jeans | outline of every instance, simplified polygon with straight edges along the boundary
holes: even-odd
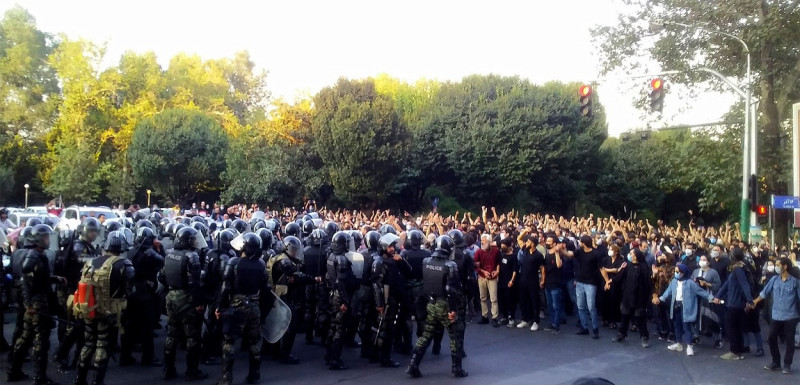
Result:
[[[554,289],[545,289],[546,300],[551,319],[552,324],[557,331],[560,327],[560,323],[565,316],[563,306],[562,292],[561,288],[556,288]]]
[[[571,301],[573,309],[572,308],[574,316],[579,316],[579,313],[577,305],[577,300],[575,280],[571,279],[566,282],[565,289]]]
[[[579,312],[580,321],[583,328],[588,330],[590,325],[589,323],[591,320],[591,329],[596,331],[599,327],[598,320],[598,314],[596,304],[597,286],[585,283],[577,282],[576,289],[577,304]]]
[[[780,352],[778,342],[778,337],[782,335],[786,346],[786,350],[784,358],[784,367],[788,367],[792,365],[795,347],[793,337],[795,333],[795,329],[799,320],[796,318],[791,320],[781,321],[773,320],[769,331],[768,342],[773,364],[780,365]]]
[[[687,345],[691,345],[693,336],[694,322],[684,322],[682,312],[682,306],[676,306],[673,310],[673,321],[675,330],[676,342],[679,343],[686,343]]]
[[[497,319],[499,313],[498,302],[498,280],[496,279],[489,280],[485,278],[479,277],[479,288],[481,308],[481,315],[485,318]],[[491,308],[491,315],[489,312]],[[490,301],[491,307],[489,305]]]

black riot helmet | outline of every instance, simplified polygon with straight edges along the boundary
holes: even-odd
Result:
[[[357,251],[361,246],[363,242],[363,238],[361,234],[358,230],[350,230],[349,233],[351,237],[353,242],[352,243],[353,249],[350,251]]]
[[[182,223],[175,223],[173,227],[172,226],[172,231],[173,235],[177,235],[178,232],[182,229],[186,227],[186,225]]]
[[[198,235],[197,231],[193,228],[185,226],[181,224],[177,226],[183,226],[177,231],[174,245],[175,249],[184,250],[189,249],[194,247],[196,239]]]
[[[50,246],[50,236],[52,235],[53,231],[51,227],[47,225],[43,224],[39,224],[32,227],[28,239],[31,245],[35,246],[42,249],[48,249]]]
[[[137,223],[142,220],[145,219],[147,219],[147,213],[140,210],[137,210],[133,215],[132,220]]]
[[[33,227],[25,226],[20,232],[17,243],[18,243],[18,248],[31,248],[35,245],[31,241],[32,237]]]
[[[275,235],[280,232],[280,223],[277,219],[273,218],[267,221],[266,222],[266,228]]]
[[[374,231],[369,231],[366,235],[365,244],[369,251],[378,251],[381,236],[379,232],[372,230]]]
[[[208,224],[209,232],[209,233],[213,233],[216,232],[218,226],[217,223],[212,221]]]
[[[190,226],[192,222],[191,218],[189,217],[182,217],[181,219],[180,217],[180,222],[187,226]]]
[[[134,223],[132,219],[127,217],[123,217],[125,218],[121,218],[120,221],[122,226],[129,229],[133,229],[134,225]]]
[[[453,241],[454,242],[454,246],[460,248],[466,247],[466,242],[464,236],[464,235],[461,231],[457,229],[452,229],[454,230],[450,230],[447,234]]]
[[[204,223],[206,222],[204,218],[205,217],[199,216],[201,215],[197,215],[193,217],[192,218],[192,222],[194,223],[198,222],[206,224]]]
[[[391,234],[397,235],[397,231],[396,230],[393,226],[388,224],[384,224],[379,228],[379,232],[382,236],[390,233]]]
[[[245,255],[251,257],[256,255],[260,255],[262,247],[262,243],[261,238],[257,235],[253,233],[247,233],[243,235],[243,251]]]
[[[225,229],[216,233],[214,244],[216,250],[226,252],[231,249],[231,242],[236,236],[233,230],[229,229]]]
[[[304,222],[302,226],[302,233],[304,237],[309,237],[311,234],[316,228],[316,226],[314,222],[310,219],[309,219],[305,221]]]
[[[452,254],[454,250],[455,245],[453,239],[446,235],[443,235],[438,237],[435,241],[435,251],[437,251],[448,256]]]
[[[258,219],[257,220],[251,221],[251,228],[253,232],[257,232],[259,230],[268,228],[267,227],[266,222],[262,220]]]
[[[311,233],[309,237],[310,241],[310,244],[316,246],[320,246],[320,247],[327,242],[327,235],[325,231],[321,229],[314,229]]]
[[[207,237],[209,233],[209,229],[204,222],[193,222],[191,226],[193,228],[204,237]]]
[[[44,223],[38,218],[29,218],[26,222],[25,226],[26,225],[28,227],[36,227],[34,226]]]
[[[420,250],[422,246],[425,241],[425,235],[421,231],[417,230],[413,230],[408,233],[408,239],[413,250]]]
[[[293,236],[288,236],[283,240],[286,252],[290,257],[301,260],[303,259],[303,246],[301,241],[297,237]]]
[[[222,222],[222,228],[225,229],[231,228],[232,222],[230,219],[227,219]]]
[[[140,227],[137,231],[135,241],[141,245],[147,247],[152,246],[155,238],[155,232],[151,228],[144,226],[146,227]]]
[[[268,250],[272,249],[273,244],[274,240],[273,234],[266,228],[259,228],[255,233],[261,240],[261,250]]]
[[[113,231],[107,234],[103,249],[107,252],[114,255],[118,255],[122,253],[127,250],[129,246],[126,239],[125,235],[120,231]]]
[[[340,231],[340,228],[336,222],[331,221],[325,224],[325,232],[329,239],[335,234]]]
[[[339,254],[345,254],[349,249],[351,237],[346,231],[341,231],[334,234],[331,240],[330,249],[332,253]]]
[[[153,212],[148,216],[148,220],[152,223],[161,223],[161,222],[163,218],[161,214],[157,212]]]
[[[301,236],[301,229],[300,227],[297,223],[293,222],[286,225],[284,232],[287,236],[290,236],[295,237],[299,239]]]
[[[113,221],[115,222],[106,221],[104,225],[105,227],[106,234],[111,233],[111,232],[121,230],[122,226],[119,222]]]
[[[136,230],[143,227],[148,227],[153,230],[155,229],[155,225],[150,221],[146,219],[142,219],[138,221],[137,220],[135,227]]]
[[[236,219],[232,221],[231,226],[233,228],[241,234],[244,234],[247,230],[247,224],[244,220],[240,219]]]
[[[83,221],[78,227],[78,233],[81,240],[89,242],[94,242],[100,232],[101,226],[100,222],[96,218],[90,217],[86,217]]]
[[[68,228],[63,228],[59,231],[58,238],[59,246],[62,247],[68,247],[74,238],[74,234],[75,234],[73,230]]]

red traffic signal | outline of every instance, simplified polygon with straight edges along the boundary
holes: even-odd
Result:
[[[588,117],[592,117],[592,87],[589,85],[581,85],[578,90],[581,116]]]
[[[758,205],[757,208],[756,212],[759,217],[764,217],[768,215],[769,214],[769,210],[767,206],[765,205]]]
[[[592,87],[588,85],[581,85],[579,89],[579,95],[582,97],[586,97],[591,95],[592,91]]]
[[[651,86],[653,90],[661,90],[663,87],[664,83],[662,79],[660,78],[656,78],[651,81]]]

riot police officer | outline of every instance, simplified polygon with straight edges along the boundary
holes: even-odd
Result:
[[[205,246],[195,229],[188,227],[184,227],[177,231],[175,242],[175,248],[169,251],[158,280],[168,289],[167,300],[167,337],[165,343],[164,379],[173,379],[177,377],[177,372],[175,367],[176,351],[180,340],[185,339],[187,352],[187,361],[186,380],[206,379],[208,375],[199,369],[201,328],[203,319],[204,301],[201,285],[201,266],[198,255],[195,250]]]
[[[404,307],[414,314],[416,322],[417,332],[417,337],[421,337],[424,325],[426,300],[422,295],[422,267],[423,261],[431,255],[429,251],[422,249],[422,246],[425,241],[425,236],[420,230],[413,230],[408,233],[408,242],[409,248],[405,249],[400,253],[403,259],[407,261],[411,268],[408,280],[406,282],[406,288],[407,292],[406,297],[407,303]],[[400,316],[402,320],[406,321],[402,332],[402,350],[410,353],[412,344],[411,339],[411,327],[407,325],[410,321],[410,317]],[[434,343],[434,352],[438,352],[437,345],[438,344]],[[440,346],[441,340],[441,336],[438,341]]]
[[[434,254],[423,262],[423,293],[428,296],[427,317],[423,334],[418,340],[410,363],[406,373],[413,377],[420,377],[419,365],[437,329],[444,328],[448,329],[451,342],[452,372],[453,377],[465,377],[469,374],[462,369],[462,335],[459,329],[463,327],[463,323],[459,320],[457,311],[459,298],[463,295],[456,264],[449,259],[454,250],[454,243],[449,236],[444,235],[436,238]]]
[[[304,325],[306,344],[313,344],[315,330],[318,337],[326,338],[327,333],[325,328],[329,323],[329,309],[328,292],[325,287],[325,283],[306,285],[306,308],[304,320]],[[309,236],[309,244],[305,248],[303,254],[303,265],[305,274],[312,277],[321,277],[325,275],[327,259],[326,250],[328,247],[327,241],[328,237],[323,229],[314,229]],[[325,302],[323,305],[319,302]]]
[[[466,326],[467,314],[467,294],[470,286],[477,284],[474,272],[474,260],[470,254],[465,253],[466,241],[463,233],[457,229],[453,229],[448,232],[448,236],[453,240],[454,246],[454,251],[451,259],[455,262],[458,269],[459,280],[461,284],[462,294],[459,298],[457,312],[458,317],[464,325],[459,330],[461,334],[460,339],[463,341]],[[441,344],[442,334],[438,334],[438,345],[441,349]],[[466,358],[466,354],[463,348],[463,343],[462,344],[462,356]],[[434,350],[436,347],[437,339],[434,339]]]
[[[131,261],[135,271],[134,284],[135,291],[128,297],[127,306],[123,321],[125,331],[122,336],[120,366],[133,364],[135,360],[131,355],[135,342],[139,341],[142,346],[141,364],[147,366],[160,366],[161,362],[154,356],[153,333],[156,326],[155,319],[152,314],[160,311],[156,305],[159,301],[156,293],[158,272],[164,267],[164,257],[153,250],[153,243],[155,239],[155,233],[150,227],[142,226],[137,231],[134,248],[130,253]]]
[[[44,251],[49,249],[52,230],[49,226],[40,223],[31,229],[28,240],[33,247],[25,252],[21,265],[23,306],[19,311],[24,313],[22,331],[19,337],[14,342],[11,364],[8,373],[7,382],[13,382],[23,380],[28,377],[21,370],[28,349],[33,345],[33,357],[34,371],[33,384],[38,385],[52,385],[56,383],[46,376],[46,372],[52,325],[49,310],[49,302],[54,295],[50,284],[55,283],[51,274],[49,261]]]
[[[203,361],[205,365],[218,364],[217,358],[222,355],[222,332],[220,323],[214,313],[217,303],[224,270],[230,259],[236,257],[236,252],[232,249],[231,244],[236,235],[233,229],[226,229],[215,233],[214,248],[207,253],[203,266],[204,277],[203,282],[204,301],[208,308],[206,329],[202,341]]]
[[[70,295],[76,291],[85,263],[99,256],[101,251],[94,244],[98,238],[102,226],[98,220],[92,217],[86,217],[78,227],[78,238],[60,254],[54,265],[55,274],[66,278],[66,285],[63,289],[64,293],[62,297]],[[73,319],[71,311],[65,311],[67,319],[71,321],[66,327],[65,334],[59,345],[55,358],[61,372],[74,369],[84,342],[85,331],[82,320]],[[69,354],[73,347],[76,347],[74,361],[69,362]],[[67,238],[66,234],[61,238]],[[66,300],[62,303],[67,304]]]
[[[353,292],[348,290],[348,285],[354,280],[351,261],[346,258],[352,238],[347,232],[338,232],[332,237],[330,249],[331,253],[328,257],[325,278],[326,286],[330,293],[331,313],[331,328],[329,334],[329,341],[327,348],[326,360],[330,370],[340,370],[346,368],[341,359],[341,354],[345,337],[345,321],[350,308],[350,300]]]
[[[378,327],[377,323],[378,318],[373,287],[371,280],[373,265],[374,260],[380,259],[379,244],[381,235],[376,231],[371,231],[366,234],[365,241],[366,250],[361,253],[364,259],[364,268],[362,272],[360,293],[359,297],[361,302],[359,306],[360,313],[359,317],[361,320],[359,327],[359,335],[362,343],[361,350],[361,357],[369,359],[372,362],[379,362],[373,345],[377,334],[372,331]]]
[[[75,385],[86,385],[89,368],[94,358],[95,378],[91,385],[103,385],[108,365],[110,339],[115,338],[111,328],[119,324],[121,313],[125,306],[127,296],[133,292],[134,276],[134,268],[130,260],[119,256],[129,247],[125,235],[119,231],[114,231],[106,235],[104,246],[105,253],[86,262],[82,275],[82,281],[92,282],[93,287],[94,303],[92,311],[95,315],[89,318],[84,318],[85,326],[85,343],[81,350]]]
[[[241,239],[240,251],[244,253],[244,257],[233,257],[226,266],[223,276],[223,283],[215,313],[216,317],[221,320],[224,334],[222,372],[218,385],[230,385],[233,379],[234,347],[235,339],[240,336],[247,340],[249,355],[249,369],[247,379],[247,383],[256,383],[260,380],[261,342],[260,325],[261,321],[260,308],[260,293],[272,297],[269,293],[269,281],[265,264],[261,258],[261,238],[257,235],[250,232],[236,239]]]
[[[15,327],[12,335],[11,344],[11,352],[8,356],[8,362],[11,363],[13,355],[13,349],[15,342],[20,336],[23,330],[25,312],[21,311],[24,307],[22,288],[23,286],[22,281],[23,277],[22,268],[23,262],[28,251],[36,247],[30,242],[33,227],[24,227],[20,232],[17,242],[17,249],[11,254],[10,261],[10,266],[12,279],[11,286],[9,293],[11,296],[10,302],[16,303],[18,310],[16,313]]]
[[[380,258],[373,260],[371,280],[373,287],[376,309],[379,316],[378,327],[378,335],[376,347],[379,353],[381,367],[398,367],[399,363],[391,359],[392,343],[396,337],[395,333],[398,321],[399,307],[404,300],[405,289],[402,274],[410,271],[410,266],[397,252],[400,238],[389,231],[380,238]]]
[[[299,364],[298,358],[291,354],[296,334],[300,329],[301,321],[303,316],[305,295],[305,286],[321,282],[321,277],[311,277],[303,272],[303,250],[302,242],[296,236],[287,236],[284,240],[284,252],[272,258],[268,264],[267,268],[274,293],[291,309],[292,316],[290,325],[280,342],[278,357],[281,362],[287,364]]]

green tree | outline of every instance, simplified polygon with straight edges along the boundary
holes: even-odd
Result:
[[[4,196],[5,200],[22,201],[22,188],[14,183],[30,183],[35,191],[42,188],[36,174],[39,159],[44,151],[44,135],[52,124],[59,100],[59,88],[55,72],[48,62],[48,57],[57,45],[56,38],[39,30],[32,15],[18,6],[7,11],[0,23],[0,157],[5,177],[0,179],[0,195]]]
[[[220,125],[206,114],[198,111],[179,109],[170,109],[140,121],[135,128],[131,144],[128,150],[128,156],[136,182],[143,186],[151,186],[154,192],[175,202],[186,202],[192,199],[195,193],[212,189],[219,185],[219,177],[225,168],[224,157],[228,147],[228,139]]]
[[[402,170],[401,161],[407,147],[408,131],[398,115],[390,98],[377,92],[374,83],[371,79],[363,80],[340,79],[333,87],[327,87],[320,91],[314,98],[313,132],[316,150],[322,159],[338,198],[357,205],[373,205],[385,202],[390,193],[394,190],[396,177]]]
[[[739,36],[748,44],[753,58],[754,82],[753,90],[755,99],[759,100],[760,158],[760,169],[767,192],[783,195],[787,192],[790,163],[783,150],[785,133],[782,127],[790,117],[791,103],[800,97],[800,52],[795,48],[797,37],[800,33],[800,9],[796,1],[730,1],[719,4],[699,1],[663,0],[622,0],[623,11],[615,25],[599,27],[593,32],[601,47],[601,61],[604,72],[621,71],[630,73],[645,69],[653,60],[664,70],[684,71],[670,80],[695,87],[725,88],[722,82],[699,71],[690,71],[695,67],[710,67],[743,83],[745,71],[745,59],[741,45],[734,40],[723,36],[697,32],[693,29],[669,28],[667,32],[656,35],[650,31],[650,23],[678,22],[698,26]],[[777,219],[777,239],[786,240],[786,218],[781,212]],[[730,163],[724,184],[733,186],[726,179],[736,179],[737,163]],[[730,127],[741,132],[741,127]]]

